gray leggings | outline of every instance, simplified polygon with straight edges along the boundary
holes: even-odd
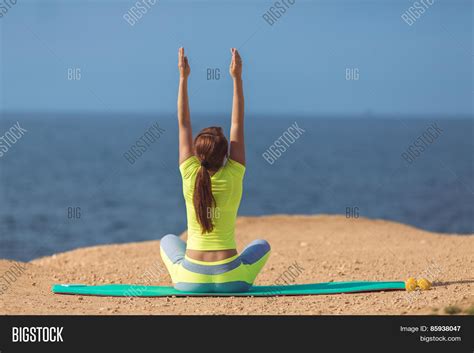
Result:
[[[162,238],[160,244],[162,258],[166,265],[173,281],[175,288],[179,290],[190,292],[210,293],[215,292],[238,292],[247,291],[252,285],[256,277],[264,265],[268,257],[270,250],[270,246],[268,242],[264,240],[256,240],[251,243],[244,249],[240,255],[225,263],[215,264],[211,262],[210,265],[194,262],[190,259],[185,257],[186,247],[186,243],[175,235],[169,234]],[[202,283],[203,274],[210,280],[206,283]],[[232,274],[228,273],[232,270]]]

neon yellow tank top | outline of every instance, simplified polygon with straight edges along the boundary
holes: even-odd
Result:
[[[182,176],[183,184],[183,194],[186,205],[188,233],[187,244],[187,248],[193,250],[224,250],[236,248],[235,237],[235,224],[238,210],[242,195],[242,189],[243,179],[245,172],[245,166],[229,158],[225,165],[218,170],[215,174],[211,176],[212,192],[216,202],[216,206],[212,212],[214,228],[212,232],[208,233],[202,234],[202,229],[197,219],[193,202],[193,198],[195,182],[198,170],[201,166],[197,157],[193,156],[182,162],[179,168]]]

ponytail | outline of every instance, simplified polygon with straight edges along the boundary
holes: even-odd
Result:
[[[196,137],[194,141],[194,152],[201,164],[196,176],[193,201],[197,221],[201,226],[202,234],[210,233],[214,230],[213,217],[213,208],[217,206],[212,191],[211,177],[209,171],[218,171],[223,165],[224,159],[228,151],[228,143],[220,127],[210,127],[202,130]]]
[[[212,232],[214,225],[212,221],[212,214],[211,210],[216,204],[214,197],[212,193],[212,189],[211,178],[208,169],[202,164],[195,179],[195,186],[193,198],[193,202],[196,214],[197,219],[202,228],[203,234]]]

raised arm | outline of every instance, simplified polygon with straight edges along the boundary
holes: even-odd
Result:
[[[190,68],[187,57],[184,54],[184,48],[180,47],[178,54],[178,66],[180,75],[179,82],[177,109],[179,132],[179,165],[194,154],[193,150],[192,131],[188,98],[187,82],[190,72]]]
[[[231,48],[232,58],[229,71],[233,79],[234,92],[233,95],[232,118],[230,136],[230,158],[244,165],[245,165],[245,154],[244,131],[244,101],[242,77],[242,60],[236,48]]]

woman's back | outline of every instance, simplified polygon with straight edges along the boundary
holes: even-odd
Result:
[[[180,166],[180,170],[183,181],[183,194],[186,204],[188,231],[188,250],[196,250],[209,251],[235,249],[235,222],[242,195],[242,184],[245,171],[245,166],[229,158],[224,166],[211,176],[212,194],[215,200],[215,207],[210,207],[208,211],[212,219],[213,227],[212,231],[205,233],[202,232],[202,228],[196,216],[196,212],[193,201],[194,191],[197,174],[201,165],[197,157],[193,156],[184,161]]]

